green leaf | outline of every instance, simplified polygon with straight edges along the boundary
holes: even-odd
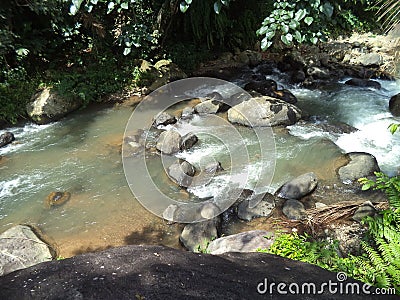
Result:
[[[400,125],[400,124],[396,124],[392,123],[394,124],[389,125],[389,127],[388,127],[392,135],[393,134],[398,130],[398,129]]]
[[[24,57],[28,55],[29,54],[29,50],[25,48],[20,48],[16,50],[16,54],[19,56]]]
[[[222,6],[220,2],[218,1],[214,3],[214,10],[216,14],[219,14]]]
[[[126,56],[127,55],[131,52],[131,48],[125,48],[123,54],[124,55]]]
[[[261,48],[262,50],[266,50],[268,48],[272,45],[272,43],[266,36],[261,42]]]
[[[270,40],[275,36],[275,30],[270,30],[265,33],[265,37]]]
[[[181,2],[180,5],[180,11],[183,13],[185,13],[189,7],[186,2]]]
[[[303,38],[300,32],[299,31],[295,31],[294,37],[298,43],[301,43],[303,40]]]
[[[114,9],[115,5],[115,3],[113,2],[109,2],[108,7],[108,9],[107,14],[108,14]]]
[[[258,35],[264,35],[269,29],[269,27],[268,26],[264,26],[260,28],[256,31],[257,36]]]
[[[124,3],[120,3],[122,4],[120,5],[122,9],[126,9],[126,11],[129,7],[129,6],[128,2],[122,2]]]
[[[284,34],[287,34],[289,31],[289,26],[285,24],[281,24],[281,29]]]
[[[311,39],[310,37],[310,41],[312,44],[316,44],[318,42],[318,38],[316,37],[312,37]]]
[[[229,4],[229,0],[220,0],[223,5],[228,6]]]
[[[98,3],[98,0],[91,0],[90,2],[95,5]]]
[[[186,5],[190,5],[192,2],[192,0],[186,0],[184,1],[188,4]]]
[[[289,24],[289,27],[294,30],[295,29],[300,25],[299,22],[293,19],[292,19]]]
[[[299,10],[295,13],[295,15],[294,20],[299,21],[301,21],[307,14],[306,10],[301,9]]]
[[[365,183],[367,184],[362,185],[362,189],[361,187],[362,191],[370,190],[369,189],[371,188],[371,184]]]
[[[292,42],[293,38],[292,34],[288,33],[286,35],[282,35],[281,38],[282,42],[287,45],[290,45]]]
[[[321,7],[321,11],[329,18],[331,18],[333,14],[334,8],[329,2],[325,2]]]
[[[311,16],[307,17],[304,19],[304,21],[309,27],[311,25],[314,19],[312,18],[314,17],[309,17]]]

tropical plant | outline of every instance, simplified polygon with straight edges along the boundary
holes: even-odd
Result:
[[[387,30],[385,31],[389,31],[395,27],[400,23],[400,1],[398,0],[378,0],[377,3],[380,7],[377,13],[379,17],[378,20],[382,20],[383,22],[383,27]]]

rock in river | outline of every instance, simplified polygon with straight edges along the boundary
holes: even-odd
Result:
[[[272,212],[275,207],[275,197],[268,193],[260,194],[251,196],[251,197],[244,200],[238,205],[237,210],[237,214],[240,219],[248,221],[252,220],[254,218],[262,217],[266,217],[270,216]]]
[[[318,183],[317,177],[313,172],[309,172],[299,176],[287,182],[281,187],[278,189],[277,193],[278,197],[286,199],[300,199],[306,195],[312,192],[316,187]]]
[[[218,237],[218,228],[220,225],[220,217],[216,217],[210,220],[195,223],[187,224],[184,228],[180,236],[180,240],[184,247],[189,250],[193,252],[199,252],[206,249],[209,242]]]
[[[398,94],[391,97],[389,103],[389,109],[393,116],[400,116],[400,94]]]
[[[156,147],[158,150],[165,154],[172,154],[178,152],[180,149],[182,140],[181,136],[177,131],[173,130],[169,130],[167,131],[163,131],[160,135],[157,142]]]
[[[374,172],[379,172],[380,170],[379,166],[375,157],[369,153],[357,152],[348,153],[349,159],[350,157],[350,162],[346,165],[341,167],[338,171],[339,177],[342,181],[347,183],[352,182],[360,178],[369,176],[374,174]]]
[[[183,187],[187,187],[191,184],[193,177],[195,173],[195,169],[189,162],[185,161],[179,162],[181,161],[177,161],[168,168],[168,174],[171,179],[180,186]]]
[[[38,124],[46,124],[57,120],[61,118],[67,114],[81,107],[82,103],[79,99],[61,96],[50,88],[45,88],[36,93],[26,107],[27,113],[32,120]]]
[[[0,135],[0,147],[1,147],[5,146],[9,144],[15,140],[14,134],[10,132],[6,132]]]
[[[295,106],[280,100],[275,99],[267,96],[253,98],[247,101],[244,101],[228,110],[228,120],[232,123],[236,123],[250,127],[267,126],[291,125],[297,122],[301,117],[301,110]]]
[[[286,200],[283,206],[282,211],[285,216],[289,219],[294,220],[300,220],[305,218],[306,216],[306,211],[303,204],[300,201],[296,200],[288,199],[290,200]]]
[[[63,204],[67,202],[70,199],[71,195],[69,192],[52,192],[46,197],[45,202],[45,206],[48,208],[50,208],[54,206],[58,206]]]

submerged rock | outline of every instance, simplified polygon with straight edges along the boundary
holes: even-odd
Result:
[[[68,192],[52,192],[46,197],[45,202],[45,206],[48,208],[50,208],[54,206],[59,206],[66,203],[71,198],[71,194]]]
[[[206,221],[188,224],[184,228],[180,236],[180,241],[187,250],[194,252],[200,252],[205,250],[210,242],[215,239],[219,236],[218,229],[220,225],[220,218],[216,216],[216,218]]]
[[[23,269],[43,262],[52,260],[52,254],[48,245],[39,238],[29,226],[23,225],[18,225],[11,228],[4,232],[0,235],[0,276],[10,273],[16,270]]]
[[[278,189],[277,193],[278,197],[286,199],[300,199],[313,191],[317,187],[318,181],[316,176],[313,172],[309,172],[299,176],[287,182]]]
[[[360,178],[369,176],[374,175],[374,172],[379,172],[380,170],[379,166],[375,157],[369,153],[357,152],[348,153],[349,159],[350,157],[350,162],[346,165],[341,167],[338,171],[339,177],[341,181],[346,183],[350,183],[359,179]]]
[[[227,236],[221,237],[213,241],[208,245],[207,249],[207,253],[215,255],[224,253],[229,252],[255,252],[259,249],[268,249],[272,244],[274,240],[272,233],[267,231],[261,230],[255,230],[253,231],[249,231]]]
[[[10,132],[6,132],[0,135],[0,147],[3,147],[11,143],[15,140],[14,134]]]
[[[291,125],[297,122],[301,117],[301,112],[299,108],[283,101],[266,96],[262,97],[257,97],[241,103],[228,110],[228,120],[232,123],[236,123],[250,127],[267,126]]]
[[[76,98],[64,97],[61,96],[50,88],[44,88],[38,92],[32,97],[30,102],[27,104],[26,109],[28,115],[32,120],[38,124],[46,124],[58,120],[67,114],[81,107],[82,105],[82,101]]]
[[[181,146],[182,140],[181,136],[177,131],[173,130],[169,130],[167,131],[163,131],[160,135],[157,141],[156,148],[160,151],[165,154],[172,154],[178,152],[179,152]]]

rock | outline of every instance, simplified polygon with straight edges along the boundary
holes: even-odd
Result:
[[[207,221],[188,224],[185,226],[180,236],[180,241],[187,250],[194,252],[200,252],[205,250],[210,242],[214,239],[218,237],[218,228],[220,224],[220,217],[215,218]]]
[[[207,100],[198,104],[194,107],[195,111],[200,114],[214,114],[218,112],[220,106],[218,101],[212,100]]]
[[[163,112],[159,114],[155,117],[154,123],[155,127],[157,127],[161,125],[166,125],[173,124],[177,122],[177,119],[173,116],[165,112]]]
[[[182,111],[181,118],[184,119],[188,119],[192,117],[195,111],[194,112],[194,108],[190,107],[185,107]]]
[[[315,79],[321,79],[323,80],[328,79],[332,76],[331,75],[328,69],[317,67],[311,67],[307,69],[307,75],[311,76]]]
[[[181,187],[187,187],[191,184],[193,177],[195,173],[195,169],[189,162],[185,161],[177,161],[168,168],[167,172],[170,178]]]
[[[263,194],[254,195],[250,198],[244,200],[239,204],[237,208],[237,212],[238,218],[243,220],[248,221],[252,220],[253,218],[266,217],[270,216],[272,212],[275,207],[275,197],[268,193]]]
[[[390,98],[389,105],[389,109],[393,116],[400,116],[400,93],[396,95],[395,95]]]
[[[286,199],[300,199],[313,191],[316,187],[318,183],[317,177],[313,172],[309,172],[299,176],[287,182],[278,189],[276,193],[278,197]]]
[[[355,212],[352,218],[354,220],[358,222],[361,222],[362,219],[367,216],[371,216],[371,217],[375,215],[377,211],[376,210],[373,205],[370,201],[367,201],[361,205]]]
[[[69,259],[44,263],[0,278],[0,287],[2,298],[9,300],[34,299],[117,299],[121,300],[136,299],[230,299],[234,300],[249,299],[291,300],[302,298],[298,295],[282,295],[270,282],[279,283],[285,287],[305,287],[306,292],[311,282],[317,287],[324,287],[318,295],[308,295],[307,299],[325,300],[338,298],[337,286],[330,291],[326,286],[329,282],[338,283],[337,273],[327,271],[317,266],[265,253],[227,253],[220,255],[198,254],[162,246],[130,245],[75,256]],[[378,299],[376,287],[367,287],[371,295],[355,293],[351,295],[351,300],[367,300]],[[351,286],[352,291],[357,285],[361,291],[364,284],[349,277],[343,284],[344,289]],[[385,295],[381,299],[390,300],[399,298],[394,295]],[[272,293],[268,293],[268,287],[273,289]]]
[[[32,96],[31,101],[27,104],[26,108],[28,116],[35,122],[38,124],[46,124],[60,119],[67,114],[81,107],[83,102],[78,99],[69,97],[67,98],[61,96],[50,88],[44,88]]]
[[[339,243],[339,249],[342,255],[346,257],[351,254],[357,256],[361,254],[361,242],[367,229],[358,223],[353,223],[350,225],[342,224],[334,225],[330,225],[325,231],[327,236],[332,240],[337,240]]]
[[[360,64],[366,67],[377,66],[379,66],[383,64],[384,62],[382,55],[381,55],[378,53],[368,53],[358,57],[356,61]]]
[[[154,78],[151,84],[149,84],[148,89],[150,92],[155,90],[159,88],[164,85],[177,80],[187,78],[187,75],[175,64],[168,60],[163,59],[155,63],[154,67],[156,71],[154,71],[159,73],[159,75],[155,77]],[[157,73],[153,74],[156,75]]]
[[[283,101],[266,96],[262,97],[257,97],[241,103],[228,110],[228,120],[232,123],[236,123],[250,127],[265,126],[292,125],[301,118],[301,111],[296,107]]]
[[[277,90],[272,92],[271,97],[279,99],[291,104],[293,104],[297,103],[297,99],[290,91],[286,89],[281,89],[283,90]]]
[[[284,215],[288,218],[292,220],[300,220],[305,218],[306,216],[306,211],[303,204],[300,201],[296,200],[288,199],[290,200],[286,200],[283,206],[282,211]]]
[[[270,79],[260,78],[262,80],[255,80],[248,83],[243,88],[247,91],[254,91],[263,95],[273,97],[271,96],[272,92],[277,90],[277,84],[274,80]]]
[[[169,130],[167,131],[163,131],[160,135],[157,141],[156,148],[160,151],[165,154],[172,154],[178,152],[180,149],[182,141],[182,139],[180,135],[177,131],[173,130]]]
[[[181,150],[187,150],[193,147],[198,141],[198,137],[194,134],[190,132],[183,136],[182,139],[180,147]]]
[[[292,82],[296,83],[300,83],[305,81],[306,77],[305,72],[301,70],[296,70],[298,71],[293,72],[291,76],[291,78]]]
[[[54,206],[59,206],[65,204],[71,198],[71,194],[68,192],[52,192],[46,197],[45,202],[45,204],[46,208],[50,208]]]
[[[208,173],[213,174],[217,172],[222,171],[224,170],[220,162],[216,161],[217,162],[212,162],[206,165],[204,169],[205,172]]]
[[[228,252],[255,252],[259,249],[268,249],[272,244],[274,240],[272,233],[267,231],[261,230],[255,230],[253,231],[249,231],[227,236],[221,237],[213,241],[208,245],[207,249],[207,253],[215,255],[222,254]]]
[[[351,79],[346,81],[345,84],[354,86],[363,87],[369,87],[377,89],[381,89],[381,84],[378,82],[373,80],[365,79],[353,78]]]
[[[52,254],[48,245],[39,238],[29,226],[23,225],[17,225],[0,234],[0,276],[13,272],[13,271],[29,267],[39,263],[52,260]]]
[[[341,167],[338,171],[339,177],[341,181],[346,183],[350,183],[359,179],[360,178],[369,176],[374,174],[374,172],[379,172],[380,170],[379,166],[375,157],[369,153],[357,152],[347,153],[350,161],[347,165]]]
[[[9,144],[15,140],[14,134],[10,132],[6,132],[0,135],[0,147],[3,147]]]

